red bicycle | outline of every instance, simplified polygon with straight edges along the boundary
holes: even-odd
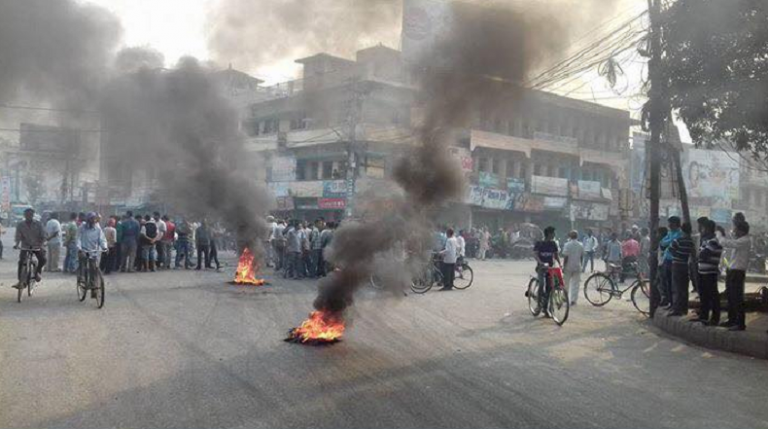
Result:
[[[545,277],[548,296],[547,314],[553,319],[558,326],[562,326],[568,318],[570,303],[563,278],[562,269],[559,267],[545,267],[546,271]],[[529,308],[535,318],[541,313],[543,296],[540,296],[544,289],[540,287],[538,275],[535,277],[531,277],[526,294],[528,298]]]

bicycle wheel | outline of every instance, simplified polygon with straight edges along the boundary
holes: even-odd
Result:
[[[31,296],[32,292],[33,286],[35,283],[33,276],[33,273],[36,273],[37,268],[36,264],[32,263],[29,270],[27,274],[27,292],[28,296]]]
[[[97,308],[101,309],[103,307],[105,299],[105,283],[101,272],[97,269],[95,273],[95,285]]]
[[[584,294],[586,299],[594,306],[600,307],[606,305],[611,300],[616,289],[616,287],[612,279],[608,276],[602,273],[595,273],[586,280],[584,287]]]
[[[550,294],[548,311],[557,325],[562,326],[568,318],[570,305],[567,292],[563,287],[555,287]]]
[[[433,282],[428,271],[423,273],[412,280],[411,285],[411,290],[418,294],[423,294],[427,292],[432,288]]]
[[[472,285],[473,281],[473,269],[467,264],[465,263],[460,266],[457,264],[456,266],[454,282],[454,288],[462,290],[466,289]]]
[[[29,287],[28,283],[28,268],[26,264],[23,264],[21,270],[19,277],[19,286],[17,290],[17,302],[21,303],[24,289]]]
[[[650,280],[637,280],[632,284],[631,299],[633,304],[639,312],[646,316],[650,315]]]
[[[538,316],[541,312],[541,306],[539,300],[539,283],[537,278],[532,278],[529,282],[528,288],[526,294],[528,301],[528,306],[530,311],[534,317]]]
[[[383,283],[382,283],[380,278],[374,274],[373,273],[370,277],[369,282],[370,286],[374,289],[379,290],[383,289]]]

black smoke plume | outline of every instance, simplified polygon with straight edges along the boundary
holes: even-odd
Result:
[[[122,33],[120,22],[107,11],[98,7],[69,0],[0,0],[0,101],[15,101],[22,98],[48,102],[57,106],[75,110],[86,108],[98,99],[102,87],[109,77],[109,65]]]
[[[453,23],[450,31],[413,69],[419,75],[422,98],[419,102],[425,113],[424,121],[417,131],[417,145],[397,162],[394,172],[394,179],[406,193],[403,202],[375,222],[351,222],[336,231],[326,259],[342,268],[321,282],[319,295],[314,304],[316,309],[336,313],[343,312],[353,301],[354,292],[377,270],[378,255],[387,254],[398,247],[409,253],[407,257],[398,259],[389,258],[390,268],[394,263],[396,271],[412,276],[429,261],[433,227],[427,215],[437,210],[447,210],[449,201],[460,201],[465,187],[460,167],[449,153],[448,146],[455,138],[453,129],[470,126],[471,114],[513,104],[520,95],[522,83],[530,69],[540,60],[565,43],[566,33],[552,27],[552,19],[545,28],[546,17],[529,7],[525,11],[509,8],[476,6],[458,3],[453,5]],[[398,287],[404,287],[409,279],[400,277]]]
[[[263,218],[269,207],[265,190],[256,183],[254,168],[243,148],[243,136],[239,130],[239,114],[221,94],[210,70],[192,58],[185,58],[172,70],[144,68],[134,73],[123,75],[111,84],[105,94],[102,106],[103,127],[107,131],[105,149],[109,158],[119,160],[122,165],[135,166],[147,171],[157,171],[162,198],[166,199],[183,213],[198,217],[206,216],[223,222],[230,230],[235,231],[242,246],[248,246],[261,260],[261,239],[265,237],[266,227]],[[152,54],[138,55],[134,51],[132,58],[152,58]]]

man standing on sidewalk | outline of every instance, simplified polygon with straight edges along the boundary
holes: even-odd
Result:
[[[446,239],[444,247],[440,253],[442,257],[442,263],[441,263],[443,274],[444,285],[441,291],[449,291],[453,289],[454,285],[455,267],[459,252],[459,248],[457,240],[454,236],[454,230],[449,227],[446,231]]]
[[[569,238],[563,249],[562,254],[564,257],[563,271],[565,283],[568,285],[568,296],[571,306],[576,306],[581,283],[581,276],[582,262],[585,253],[584,246],[578,240],[578,231],[570,231]]]
[[[693,319],[694,322],[700,322],[708,326],[718,326],[720,317],[720,303],[718,287],[719,265],[722,255],[723,249],[717,240],[715,234],[716,223],[708,219],[704,224],[701,230],[700,243],[698,258],[699,292],[701,306],[698,318]]]
[[[582,273],[586,271],[587,263],[591,264],[590,265],[590,272],[594,272],[594,260],[595,254],[598,248],[598,242],[597,237],[594,236],[592,229],[586,229],[586,235],[583,239],[583,248],[585,257],[583,259]]]
[[[60,259],[62,228],[58,218],[58,213],[52,213],[46,225],[46,234],[48,238],[48,245],[49,263],[46,268],[46,272],[56,272],[60,271],[59,265]]]
[[[746,221],[738,220],[734,220],[734,239],[729,239],[718,233],[717,241],[726,249],[734,249],[733,256],[728,267],[726,277],[726,291],[728,303],[728,320],[720,324],[721,327],[725,327],[732,331],[745,331],[744,289],[745,277],[749,262],[751,250],[751,240],[749,234],[750,226]]]
[[[684,223],[681,228],[682,235],[672,242],[669,250],[672,257],[672,311],[667,315],[672,316],[682,316],[686,315],[688,311],[689,288],[689,263],[690,257],[694,249],[694,245],[691,235],[692,229],[690,223]]]
[[[672,301],[672,256],[670,251],[671,243],[682,235],[680,228],[681,221],[679,217],[675,216],[668,217],[668,233],[660,240],[660,247],[663,252],[663,262],[661,274],[661,282],[659,282],[661,301],[659,305],[661,307],[670,306]]]

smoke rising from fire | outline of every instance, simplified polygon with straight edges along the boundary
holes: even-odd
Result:
[[[239,130],[239,114],[222,95],[212,77],[211,71],[192,58],[183,58],[173,70],[145,69],[123,76],[113,82],[105,94],[102,111],[104,127],[108,131],[107,144],[108,157],[120,160],[120,164],[131,166],[139,165],[148,171],[157,171],[161,191],[160,197],[170,202],[183,213],[198,217],[208,216],[221,221],[260,259],[261,253],[260,243],[268,228],[262,219],[269,207],[265,189],[256,185],[253,167],[243,149],[243,137]],[[151,53],[140,55],[133,53],[131,57],[142,58],[152,57]]]
[[[480,7],[458,3],[453,6],[453,21],[450,33],[438,42],[413,68],[420,79],[421,95],[420,106],[424,111],[424,120],[417,132],[417,145],[397,162],[394,171],[394,180],[406,191],[403,203],[376,222],[353,222],[340,228],[335,234],[327,258],[342,269],[321,282],[319,295],[314,304],[317,310],[339,313],[352,304],[354,293],[378,268],[378,255],[390,253],[400,242],[409,255],[399,259],[388,258],[390,265],[399,263],[394,272],[414,274],[429,261],[429,253],[434,246],[432,233],[434,229],[428,216],[440,210],[450,210],[449,201],[461,201],[465,186],[460,167],[449,153],[448,146],[457,139],[453,131],[458,128],[469,127],[472,114],[514,104],[521,95],[520,87],[531,67],[567,42],[567,32],[552,27],[553,23],[543,11],[529,7],[522,9],[495,7]],[[408,279],[398,285],[404,288]]]
[[[122,32],[119,20],[104,9],[71,0],[0,0],[0,101],[32,100],[66,109],[67,114],[57,118],[61,125],[78,127],[77,112],[83,110],[95,111],[101,124],[102,152],[107,175],[120,179],[123,187],[129,180],[136,188],[136,178],[146,177],[153,172],[156,180],[146,185],[158,186],[160,200],[189,215],[220,220],[259,256],[259,245],[267,228],[261,219],[268,208],[266,193],[255,184],[255,174],[243,151],[243,139],[239,131],[239,114],[220,93],[211,71],[191,58],[183,59],[173,70],[163,70],[163,55],[150,47],[127,48],[117,52]]]

